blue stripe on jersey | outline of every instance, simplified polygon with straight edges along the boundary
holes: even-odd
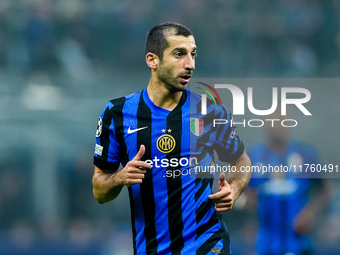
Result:
[[[191,101],[190,104],[192,110],[197,109],[191,112],[191,118],[198,118],[204,120],[204,130],[203,134],[199,137],[194,137],[191,142],[192,149],[197,147],[197,151],[195,153],[199,152],[203,147],[209,147],[209,151],[211,149],[215,150],[218,155],[219,159],[224,162],[230,162],[238,158],[242,154],[244,150],[244,146],[242,141],[237,134],[235,125],[231,125],[231,114],[225,106],[215,105],[212,100],[208,99],[207,102],[207,115],[202,115],[200,111],[201,104],[201,100],[200,96],[194,93],[189,92]],[[228,122],[225,124],[219,124],[215,123],[215,128],[213,124],[214,119],[226,119]]]
[[[167,130],[167,120],[166,118],[170,111],[168,111],[155,105],[149,98],[147,94],[147,90],[143,90],[143,99],[145,103],[151,110],[151,135],[152,133],[151,142],[151,160],[157,158],[158,161],[155,164],[152,169],[152,177],[153,187],[155,206],[155,227],[157,235],[156,237],[158,245],[157,253],[171,253],[170,248],[171,239],[170,237],[168,219],[169,215],[168,208],[168,193],[166,188],[167,186],[167,179],[163,170],[164,168],[157,169],[156,165],[162,165],[161,160],[166,158],[166,154],[159,151],[156,145],[156,142],[159,137],[160,130]]]
[[[144,221],[144,214],[141,195],[140,189],[140,185],[135,185],[129,188],[130,197],[133,199],[129,201],[133,210],[131,216],[133,232],[135,236],[134,235],[134,240],[138,249],[141,253],[146,251],[146,247],[144,231],[145,222]],[[124,130],[132,129],[132,130],[137,128],[137,113],[138,105],[140,98],[140,91],[132,96],[127,96],[128,101],[124,104],[122,112],[123,116],[123,126]],[[130,142],[127,146],[127,155],[130,161],[134,155],[136,155],[138,150],[137,145],[137,132],[129,134],[126,132],[124,132],[124,140]],[[123,166],[128,162],[122,162]]]
[[[100,156],[96,153],[95,152],[94,156],[100,158],[105,157],[105,161],[106,161],[110,163],[120,162],[120,157],[116,154],[112,154],[111,152],[116,150],[119,149],[120,145],[118,140],[116,137],[115,128],[115,124],[111,114],[109,113],[111,112],[114,105],[109,101],[104,108],[103,112],[101,113],[100,117],[102,120],[102,132],[101,136],[97,137],[96,138],[96,144],[103,146],[103,154],[104,155]],[[108,123],[106,120],[107,117]],[[112,132],[112,134],[109,133]]]
[[[286,178],[275,184],[275,178],[254,178],[249,182],[249,187],[255,186],[258,190],[258,210],[259,226],[258,241],[256,247],[258,253],[263,254],[267,253],[274,254],[292,253],[301,254],[304,249],[308,248],[309,241],[306,237],[296,234],[293,227],[295,217],[307,202],[308,195],[308,191],[312,183],[319,181],[315,179],[296,178],[292,179]],[[317,156],[314,151],[299,142],[293,141],[288,144],[285,154],[280,155],[270,149],[263,143],[253,146],[249,151],[249,155],[253,164],[274,165],[288,165],[290,157],[295,155],[299,155],[302,164],[307,163],[311,164],[317,162]],[[284,187],[286,188],[283,191],[277,192]]]
[[[223,244],[223,239],[219,240],[221,241],[217,241],[219,242],[213,247],[209,253],[206,254],[209,255],[216,255],[216,251],[215,253],[213,253],[213,249],[218,249],[222,250],[223,247],[224,249]],[[228,247],[225,247],[225,249],[228,249]]]
[[[214,209],[212,201],[207,198],[211,193],[211,179],[201,179],[191,178],[191,173],[183,174],[190,166],[186,165],[166,166],[168,162],[181,162],[190,162],[190,158],[196,158],[199,166],[209,166],[213,159],[214,150],[225,159],[229,159],[239,156],[243,151],[243,142],[237,137],[232,140],[231,133],[235,128],[228,125],[221,125],[213,130],[211,120],[215,118],[225,118],[230,120],[231,116],[227,110],[213,104],[208,105],[208,115],[203,118],[199,111],[200,107],[191,107],[191,98],[197,106],[200,105],[200,98],[187,90],[181,100],[180,104],[172,111],[168,111],[153,104],[144,90],[117,101],[117,106],[106,107],[105,115],[106,123],[110,130],[110,146],[107,158],[101,156],[100,160],[107,161],[116,157],[124,165],[135,156],[141,143],[147,145],[146,152],[142,160],[151,160],[153,165],[152,170],[148,170],[141,185],[133,185],[129,190],[135,254],[185,254],[208,254],[213,247],[223,247],[223,251],[229,254],[229,238],[222,225],[220,219]],[[163,153],[157,146],[157,139],[165,134],[171,135],[176,142],[175,149],[167,153]],[[190,120],[193,116],[204,120],[204,130],[202,136],[195,136],[190,130]],[[179,169],[182,171],[181,177],[175,179],[166,175]],[[126,130],[140,128],[148,125],[146,129],[128,134]],[[190,145],[192,138],[197,145],[193,153]],[[225,157],[228,150],[231,154]]]
[[[210,251],[214,246],[208,248],[203,245],[209,241],[209,239],[214,238],[213,240],[216,240],[215,243],[222,241],[222,245],[223,243],[223,236],[222,234],[223,230],[222,230],[220,222],[219,222],[214,225],[207,231],[206,231],[204,235],[202,235],[196,240],[197,246],[198,247],[197,251],[202,249]],[[223,244],[220,248],[222,249],[223,248]],[[201,254],[203,254],[204,253],[198,253],[198,255]]]
[[[186,174],[182,174],[182,181],[183,185],[182,194],[182,208],[183,230],[184,248],[181,254],[185,255],[187,254],[191,254],[196,250],[189,250],[195,244],[196,232],[196,220],[195,215],[191,213],[192,212],[184,208],[195,208],[195,196],[191,195],[197,193],[195,192],[196,188],[195,181],[196,180],[191,177],[190,172],[186,172]],[[190,137],[185,130],[190,130],[190,101],[188,99],[182,108],[182,126],[181,151],[181,157],[187,157],[190,153]],[[182,171],[189,167],[181,167]]]
[[[110,138],[110,144],[108,150],[108,162],[119,162],[120,160],[119,156],[117,156],[111,152],[114,151],[120,146],[118,141],[115,139],[111,139],[111,136]],[[109,129],[113,128],[112,133],[115,134],[115,130],[114,128],[115,124],[113,120],[112,120],[111,124],[111,128]]]
[[[146,242],[145,244],[146,239],[144,233],[145,222],[144,221],[144,215],[142,201],[141,196],[140,185],[134,185],[129,188],[130,194],[130,199],[132,198],[134,200],[130,200],[130,203],[133,206],[131,212],[132,224],[133,232],[137,234],[134,237],[134,241],[136,245],[135,250],[138,246],[138,253],[142,254],[146,254]]]
[[[155,215],[155,195],[153,187],[153,181],[154,179],[153,174],[155,170],[153,166],[152,169],[147,170],[144,176],[142,183],[140,184],[141,190],[141,196],[144,215],[145,226],[144,231],[146,246],[146,254],[156,254],[158,249],[157,234],[156,228]],[[137,141],[138,147],[144,143],[146,149],[144,154],[141,160],[144,161],[149,160],[153,158],[152,152],[153,142],[152,138],[153,136],[151,126],[152,118],[152,114],[149,107],[145,103],[144,97],[142,91],[140,99],[138,106],[137,116],[138,120],[138,127],[143,129],[137,132]]]
[[[139,149],[138,147],[137,149],[137,132],[132,133],[128,134],[128,132],[124,131],[130,129],[132,130],[137,129],[137,112],[140,95],[141,91],[132,95],[127,96],[126,98],[128,99],[124,105],[122,111],[123,117],[124,139],[125,141],[129,140],[129,144],[126,146],[127,152],[128,157],[129,155],[129,162],[133,157],[133,155],[136,155]],[[122,162],[123,166],[124,165],[128,162]]]
[[[165,175],[165,172],[161,170],[157,170],[153,168],[153,184],[155,200],[156,201],[155,206],[155,224],[157,235],[158,248],[158,252],[162,251],[164,253],[165,252],[169,254],[171,253],[170,248],[170,244],[171,240],[169,231],[164,231],[165,229],[169,229],[168,218],[168,193],[166,188],[167,186],[167,179]],[[159,130],[166,129],[167,123],[166,119],[162,116],[156,115],[152,112],[152,135],[153,133],[152,142],[153,140],[151,149],[153,157],[157,156],[157,158],[161,160],[165,158],[166,154],[162,153],[157,149],[156,142],[159,136],[158,134]],[[166,114],[168,112],[162,112]]]

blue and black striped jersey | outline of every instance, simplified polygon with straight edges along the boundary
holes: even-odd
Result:
[[[213,203],[208,197],[212,191],[213,178],[195,178],[194,169],[198,166],[208,166],[213,162],[214,150],[218,154],[220,159],[227,162],[237,159],[244,151],[243,142],[236,133],[234,125],[220,125],[212,126],[211,120],[215,118],[231,120],[231,115],[226,108],[209,102],[206,115],[202,116],[200,112],[200,97],[188,90],[184,90],[180,103],[171,112],[155,105],[148,96],[146,89],[134,94],[108,102],[100,117],[96,135],[96,145],[93,163],[101,169],[116,170],[119,164],[124,165],[135,156],[139,149],[141,144],[145,145],[146,151],[142,159],[152,165],[152,169],[147,170],[143,183],[128,188],[130,200],[134,247],[135,254],[230,254],[229,236],[220,215],[213,209]]]
[[[294,222],[296,218],[306,205],[309,200],[310,190],[313,185],[320,185],[321,179],[313,178],[303,178],[306,174],[297,173],[289,174],[290,179],[283,176],[275,177],[275,173],[269,173],[263,174],[253,173],[253,177],[250,181],[248,187],[252,187],[257,189],[258,201],[258,214],[259,226],[258,237],[256,247],[257,254],[271,254],[275,255],[288,254],[295,254],[299,255],[306,254],[309,249],[311,244],[309,238],[296,232],[294,228]],[[297,166],[307,164],[314,164],[318,163],[318,157],[314,148],[294,140],[289,143],[284,154],[281,155],[271,149],[264,143],[255,144],[248,152],[249,157],[254,165],[288,166],[292,165]]]

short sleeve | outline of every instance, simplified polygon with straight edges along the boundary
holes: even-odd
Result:
[[[244,145],[242,140],[236,132],[236,128],[233,122],[232,114],[227,110],[227,108],[222,105],[222,107],[219,107],[220,111],[219,118],[221,121],[215,119],[216,135],[214,145],[214,149],[218,155],[219,159],[224,162],[231,162],[237,159],[243,154],[244,150]]]
[[[96,133],[96,142],[94,156],[94,165],[102,169],[111,170],[116,170],[121,162],[120,153],[120,144],[115,132],[115,128],[114,113],[113,109],[114,105],[110,102],[108,102],[105,107],[99,118]]]

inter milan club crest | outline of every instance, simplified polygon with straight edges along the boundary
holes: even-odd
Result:
[[[164,133],[168,132],[168,134],[164,134],[158,138],[156,143],[158,150],[164,153],[168,153],[172,151],[175,147],[176,146],[176,142],[173,136],[169,134],[173,131],[170,129],[166,130],[164,129],[163,128],[162,133]]]
[[[194,118],[190,118],[190,129],[193,134],[197,136],[199,136],[203,133],[204,127],[204,120],[202,119]]]

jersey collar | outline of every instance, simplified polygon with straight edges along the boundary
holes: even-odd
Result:
[[[178,111],[185,103],[187,99],[187,89],[183,91],[182,96],[178,105],[171,111],[168,110],[160,107],[154,104],[149,97],[147,92],[147,88],[142,91],[144,101],[149,108],[150,108],[151,112],[157,115],[162,115],[166,116],[170,113],[172,113]]]

